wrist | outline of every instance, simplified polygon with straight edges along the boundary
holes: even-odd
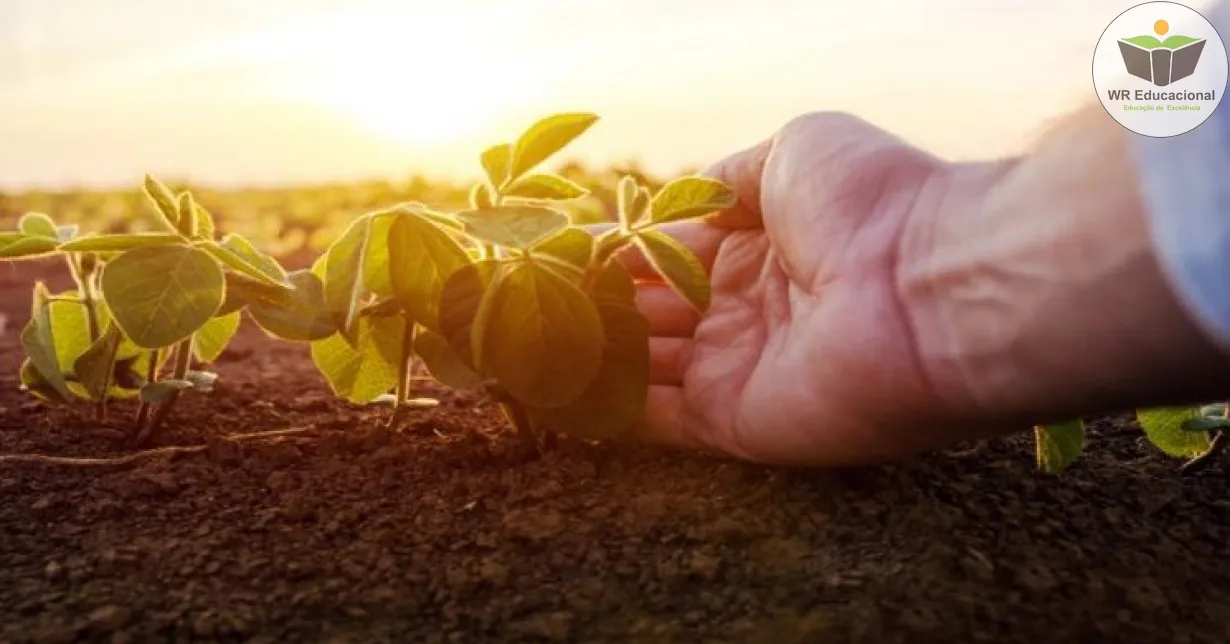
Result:
[[[1211,396],[1228,387],[1226,363],[1181,309],[1164,279],[1154,253],[1133,170],[1124,151],[1125,135],[1116,125],[1087,116],[1075,120],[1028,156],[995,163],[951,165],[936,173],[922,192],[901,239],[898,272],[898,292],[911,323],[918,360],[936,395],[957,419],[998,431],[1060,418]]]

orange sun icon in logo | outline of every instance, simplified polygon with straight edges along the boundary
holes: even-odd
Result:
[[[1164,35],[1169,32],[1169,25],[1167,21],[1163,19],[1155,22],[1154,29],[1159,36]]]

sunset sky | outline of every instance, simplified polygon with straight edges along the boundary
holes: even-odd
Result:
[[[622,0],[602,2],[578,0],[1,0],[0,5],[0,188],[136,185],[142,173],[220,184],[261,184],[375,176],[469,177],[482,144],[508,138],[537,117],[553,111],[594,110],[604,119],[575,146],[574,157],[596,162],[636,158],[659,172],[704,164],[761,138],[796,113],[827,109],[850,110],[946,156],[975,157],[1013,151],[1038,131],[1044,120],[1094,97],[1089,73],[1094,44],[1109,21],[1138,0]]]

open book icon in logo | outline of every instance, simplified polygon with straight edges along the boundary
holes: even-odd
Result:
[[[1178,35],[1173,35],[1162,40],[1157,36],[1164,36],[1168,30],[1168,24],[1162,19],[1155,24],[1156,35],[1146,35],[1119,39],[1118,45],[1127,70],[1132,75],[1152,83],[1157,86],[1165,86],[1189,76],[1193,75],[1207,39]]]

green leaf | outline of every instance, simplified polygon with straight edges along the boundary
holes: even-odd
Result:
[[[539,200],[567,200],[579,198],[588,195],[589,191],[574,182],[559,176],[548,174],[532,174],[520,178],[505,189],[504,194],[510,197]]]
[[[1188,458],[1196,456],[1206,451],[1210,442],[1207,434],[1182,430],[1186,421],[1201,417],[1199,407],[1172,407],[1137,410],[1137,419],[1148,438],[1155,446],[1170,456]]]
[[[450,388],[463,389],[477,386],[480,382],[480,378],[461,357],[448,340],[442,335],[428,329],[420,328],[415,335],[415,352],[421,359],[434,379]]]
[[[177,225],[180,233],[186,237],[193,238],[198,235],[197,211],[195,201],[190,192],[184,192],[179,195],[177,208],[178,216],[178,220]]]
[[[652,199],[651,193],[648,188],[644,186],[640,186],[637,191],[636,198],[632,205],[631,212],[635,214],[635,220],[631,223],[637,223],[643,220],[649,209]]]
[[[216,361],[236,334],[241,322],[241,314],[237,311],[226,315],[211,318],[196,334],[193,345],[194,354],[199,361],[208,363]]]
[[[482,183],[477,183],[472,186],[469,195],[469,200],[470,208],[474,210],[481,210],[493,207],[493,200],[488,187]]]
[[[104,266],[101,279],[103,295],[114,319],[126,336],[140,347],[150,349],[169,346],[188,337],[202,326],[219,310],[224,298],[224,281],[223,272],[214,258],[200,249],[179,245],[141,247],[126,252]]]
[[[264,297],[272,301],[277,300],[282,289],[246,277],[234,272],[224,272],[225,292],[225,297],[222,305],[216,313],[215,317],[227,315],[240,310],[247,306],[250,300],[259,297]]]
[[[383,316],[394,315],[403,312],[403,308],[399,300],[392,297],[373,300],[364,304],[360,311],[360,316]]]
[[[679,178],[668,183],[654,197],[650,205],[650,222],[655,224],[700,217],[735,206],[736,195],[726,184],[714,179],[696,176]]]
[[[569,404],[587,389],[599,370],[604,341],[602,323],[595,305],[578,287],[545,267],[535,263],[525,263],[515,267],[500,281],[496,282],[491,302],[489,323],[485,327],[481,364],[487,365],[500,384],[515,398],[525,404],[537,407],[555,407]]]
[[[463,224],[459,221],[453,215],[434,211],[426,208],[420,204],[413,204],[418,207],[410,208],[406,210],[431,221],[443,229],[459,233],[463,232]]]
[[[26,236],[39,237],[58,241],[58,237],[57,228],[53,220],[46,214],[34,212],[30,212],[23,215],[18,221],[18,230]]]
[[[630,306],[635,306],[636,291],[635,282],[623,263],[615,259],[609,259],[600,270],[592,288],[592,296],[598,304],[607,303],[622,304]]]
[[[123,337],[118,327],[114,324],[110,324],[98,339],[89,346],[74,362],[73,371],[76,377],[83,385],[91,400],[99,401],[105,398],[112,385],[112,378]]]
[[[438,329],[439,303],[445,282],[458,270],[471,263],[464,249],[447,233],[431,221],[414,214],[401,214],[394,219],[388,235],[389,271],[394,293],[413,320],[431,329]]]
[[[494,296],[498,291],[503,281],[515,265],[508,261],[502,261],[497,264],[497,269],[491,276],[490,282],[478,303],[469,331],[469,350],[468,357],[473,360],[472,366],[475,372],[483,376],[490,374],[490,370],[485,362],[486,358],[485,348],[487,335],[491,325]]]
[[[475,211],[465,211],[457,214],[457,218],[464,224],[467,233],[484,242],[520,249],[529,248],[539,241],[566,227],[569,222],[568,217],[563,213],[545,207],[522,205],[510,205]]]
[[[464,266],[447,279],[441,293],[439,312],[439,333],[446,338],[456,354],[462,362],[473,369],[475,365],[472,349],[473,341],[473,326],[484,298],[491,284],[501,269],[501,263],[496,260],[487,260]]]
[[[393,211],[375,213],[371,218],[367,249],[364,254],[362,284],[365,292],[384,297],[389,297],[395,295],[390,274],[390,231],[394,222],[400,215]]]
[[[393,217],[404,214],[411,214],[427,220],[445,230],[450,232],[461,233],[463,229],[462,224],[451,214],[434,210],[420,202],[412,201],[403,202],[392,208],[381,211],[373,215],[378,218],[386,218],[390,225]]]
[[[154,404],[164,404],[172,398],[182,392],[194,388],[191,381],[180,379],[167,379],[147,384],[140,388],[140,397],[143,401]]]
[[[256,324],[271,335],[286,340],[300,342],[311,342],[325,339],[336,333],[338,328],[326,309],[324,303],[323,285],[318,277],[309,270],[300,270],[289,274],[288,281],[294,288],[288,292],[282,291],[274,292],[255,290],[245,295],[248,311]]]
[[[1042,471],[1051,474],[1061,474],[1083,452],[1085,435],[1083,423],[1079,420],[1044,426],[1040,425],[1035,427],[1035,435],[1037,467]]]
[[[353,346],[339,334],[311,344],[311,357],[335,394],[355,403],[362,404],[372,401],[395,386],[398,375],[398,365],[405,320],[402,316],[361,317],[356,324],[356,338]]]
[[[1181,430],[1189,432],[1206,432],[1221,431],[1230,429],[1230,419],[1222,417],[1213,417],[1204,416],[1186,419],[1181,426]]]
[[[642,213],[635,211],[639,189],[634,177],[625,175],[620,180],[617,186],[617,211],[621,225],[624,229],[628,229],[639,220]]]
[[[66,252],[120,252],[147,246],[158,246],[182,244],[184,239],[179,233],[130,233],[128,234],[113,234],[82,237],[60,245],[59,250]]]
[[[562,113],[547,117],[533,124],[520,136],[515,145],[509,163],[509,178],[514,180],[535,167],[563,148],[590,128],[598,119],[597,115],[589,113]]]
[[[199,240],[194,242],[194,246],[201,249],[230,269],[252,279],[274,286],[289,288],[284,276],[279,276],[253,264],[230,248],[211,240]]]
[[[512,144],[502,143],[488,147],[481,155],[481,163],[492,186],[498,189],[502,187],[509,176],[509,162],[513,148]]]
[[[532,249],[534,255],[546,255],[561,261],[575,268],[583,271],[588,267],[593,255],[594,239],[590,233],[580,228],[567,228],[537,243]]]
[[[210,240],[214,239],[217,231],[215,222],[210,212],[206,209],[197,201],[194,205],[197,224],[197,238]]]
[[[317,257],[310,268],[310,272],[316,276],[321,281],[322,285],[326,275],[326,268],[328,255],[327,252]]]
[[[38,236],[22,236],[6,244],[0,239],[0,259],[31,259],[40,257],[56,252],[58,243],[55,239]]]
[[[703,311],[708,307],[711,293],[708,277],[703,266],[691,250],[666,234],[656,230],[643,230],[636,235],[635,241],[649,261],[665,280],[670,285],[698,310]]]
[[[19,390],[30,392],[41,398],[62,403],[68,403],[72,400],[65,394],[59,391],[39,372],[30,359],[25,359],[21,365],[19,372]]]
[[[70,400],[72,396],[68,388],[66,379],[59,365],[48,299],[49,295],[45,285],[41,281],[34,284],[31,312],[31,316],[20,337],[20,343],[33,368],[40,376],[43,382],[63,400]]]
[[[144,179],[144,192],[161,216],[161,220],[169,231],[178,231],[178,209],[175,197],[169,188],[156,179],[147,174]]]
[[[527,412],[533,425],[540,431],[564,433],[577,437],[591,440],[612,438],[621,434],[642,417],[649,388],[649,326],[644,317],[635,307],[612,303],[600,303],[598,307],[604,334],[604,342],[599,372],[579,398],[566,406],[554,408],[529,408]]]
[[[324,283],[325,306],[344,335],[351,335],[361,302],[361,297],[364,291],[364,260],[370,237],[372,217],[364,216],[351,224],[343,234],[330,247],[326,254]]]
[[[88,350],[92,342],[89,331],[88,315],[84,306],[76,292],[67,292],[59,295],[47,304],[58,365],[61,372],[67,374],[72,373],[75,361]]]
[[[243,259],[273,281],[279,283],[286,283],[287,271],[272,257],[256,249],[249,240],[236,233],[231,233],[222,238],[221,245]]]

